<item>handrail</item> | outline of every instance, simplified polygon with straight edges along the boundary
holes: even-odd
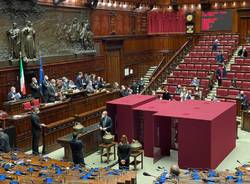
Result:
[[[154,77],[152,77],[152,78],[148,85],[142,90],[141,94],[144,94],[147,90],[164,71],[175,59],[184,49],[187,45],[189,45],[192,40],[189,40],[185,42],[180,49],[176,52],[175,53],[171,58],[171,59],[166,62],[164,66],[160,69]]]
[[[165,60],[166,58],[166,56],[163,56],[163,57],[158,65],[152,74],[149,79],[150,82],[155,75]]]

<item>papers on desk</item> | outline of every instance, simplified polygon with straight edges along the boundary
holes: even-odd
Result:
[[[13,117],[12,115],[13,119],[18,119],[23,117],[23,115],[13,115]]]
[[[21,98],[21,94],[19,92],[14,95],[16,100],[22,99]]]

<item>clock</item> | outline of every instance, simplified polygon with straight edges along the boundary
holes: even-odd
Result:
[[[194,14],[187,14],[186,19],[188,22],[192,22],[194,18],[193,15]]]

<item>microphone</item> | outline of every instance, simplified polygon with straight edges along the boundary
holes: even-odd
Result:
[[[146,176],[157,178],[157,177],[147,172],[143,172],[143,175]]]
[[[243,165],[238,159],[237,162],[238,163],[243,166]]]

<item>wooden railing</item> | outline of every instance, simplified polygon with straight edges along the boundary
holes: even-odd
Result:
[[[193,40],[191,37],[172,57],[170,60],[166,61],[165,60],[165,55],[159,64],[149,83],[144,89],[141,93],[142,94],[151,94],[152,91],[157,89],[166,79],[167,75],[169,75],[172,71],[172,70],[176,68],[176,67],[180,62],[186,55],[190,50],[193,45]]]

